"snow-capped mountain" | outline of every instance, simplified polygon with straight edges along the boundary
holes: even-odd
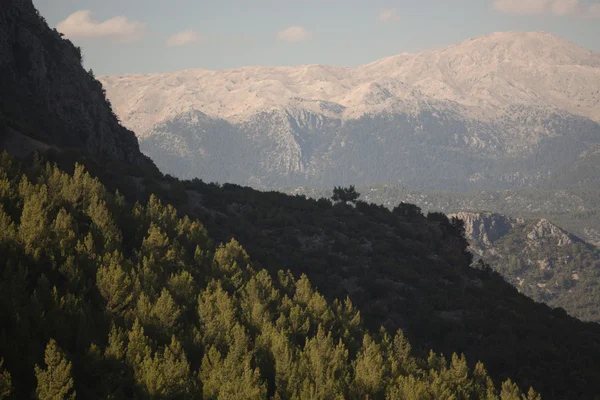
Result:
[[[545,181],[577,160],[593,145],[600,144],[600,55],[547,33],[493,33],[441,49],[412,54],[404,53],[355,68],[309,65],[297,67],[246,67],[221,71],[191,70],[161,74],[110,76],[101,77],[114,108],[126,126],[137,132],[143,149],[167,172],[182,176],[266,186],[281,185],[392,182],[400,181],[427,187],[475,185],[497,187],[530,185]],[[226,154],[239,153],[239,158],[232,160]]]

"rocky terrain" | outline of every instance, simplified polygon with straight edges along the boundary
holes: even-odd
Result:
[[[135,130],[141,138],[151,133],[154,125],[190,111],[200,111],[214,118],[220,118],[231,122],[248,121],[254,115],[274,110],[302,111],[332,118],[352,119],[367,114],[411,113],[434,108],[449,110],[478,119],[515,118],[504,109],[514,104],[559,109],[600,122],[600,55],[550,34],[539,32],[507,32],[478,37],[442,49],[413,54],[404,53],[354,68],[345,68],[321,65],[308,65],[297,67],[247,67],[218,71],[194,69],[171,73],[101,77],[109,96],[125,125]]]
[[[576,236],[570,234],[546,219],[533,220],[507,217],[499,214],[487,213],[459,212],[448,216],[464,220],[466,233],[476,264],[480,259],[490,264],[492,268],[500,273],[521,292],[538,301],[542,301],[554,307],[561,307],[570,314],[584,320],[600,321],[600,313],[597,308],[600,277],[600,250],[584,242]]]

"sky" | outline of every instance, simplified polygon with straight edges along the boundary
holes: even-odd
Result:
[[[165,72],[196,68],[221,69],[252,65],[287,65],[324,64],[353,67],[403,52],[414,52],[441,47],[470,38],[499,31],[545,31],[574,42],[596,52],[600,52],[600,0],[306,0],[32,0],[49,23],[83,49],[84,64],[98,75],[113,74]]]

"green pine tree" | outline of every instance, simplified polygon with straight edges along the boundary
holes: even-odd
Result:
[[[45,370],[35,365],[35,373],[37,380],[36,397],[40,400],[52,400],[75,399],[74,382],[71,373],[72,366],[64,353],[58,346],[54,339],[50,339],[46,347],[44,360],[46,365]]]
[[[106,307],[108,312],[119,315],[122,314],[133,301],[135,297],[134,284],[133,280],[129,273],[124,270],[122,266],[124,263],[123,257],[117,251],[106,256],[102,266],[97,270],[96,277],[96,284],[101,294],[107,302]]]
[[[12,378],[10,373],[3,368],[4,360],[0,357],[0,400],[7,398],[11,394],[12,390]]]

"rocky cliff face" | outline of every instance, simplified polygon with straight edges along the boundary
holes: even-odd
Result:
[[[464,220],[466,234],[470,244],[470,249],[475,256],[475,262],[482,259],[520,291],[538,301],[542,301],[554,307],[562,307],[572,315],[585,320],[600,321],[600,314],[597,309],[600,275],[600,251],[546,219],[528,220],[517,218],[511,218],[498,214],[461,212],[449,215]]]
[[[521,218],[514,218],[495,213],[471,212],[460,212],[449,214],[449,217],[455,217],[464,221],[467,238],[471,241],[471,246],[481,252],[482,249],[490,249],[508,236],[520,233],[526,245],[530,248],[534,248],[539,247],[543,244],[554,248],[559,247],[564,247],[582,241],[578,238],[562,229],[548,220],[544,218],[537,220],[528,220]]]
[[[514,225],[511,219],[502,215],[490,213],[482,213],[460,212],[455,214],[451,214],[451,216],[463,220],[465,227],[465,233],[469,239],[483,246],[491,246],[494,241],[507,234]]]
[[[548,240],[559,247],[563,247],[572,244],[576,238],[574,238],[566,232],[546,219],[542,219],[537,222],[527,234],[527,239],[533,243],[543,240]]]
[[[26,136],[48,144],[56,144],[62,147],[82,149],[101,160],[111,160],[139,166],[153,168],[152,162],[140,153],[137,141],[133,133],[120,125],[104,95],[102,85],[81,66],[81,51],[69,41],[62,38],[56,30],[52,30],[38,13],[31,0],[1,0],[0,13],[0,111],[0,130],[3,136],[13,141],[15,136]]]

